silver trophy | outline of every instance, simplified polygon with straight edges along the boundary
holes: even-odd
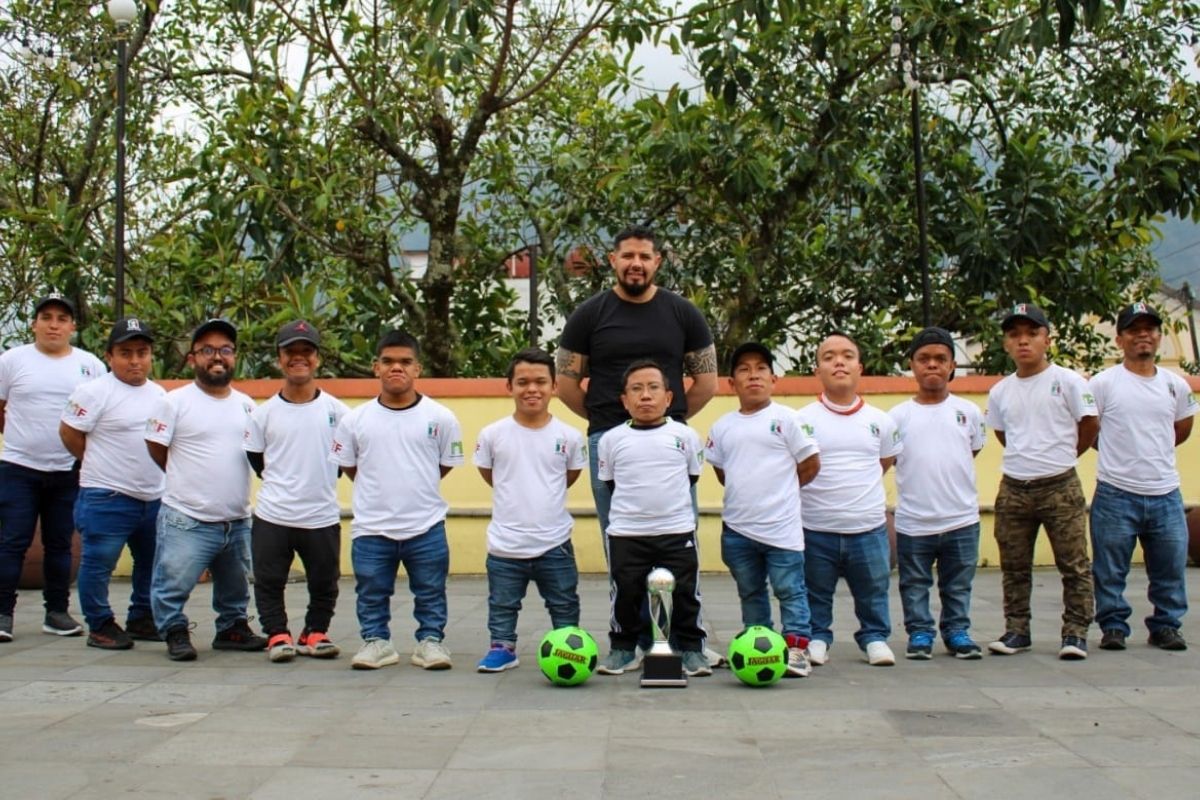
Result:
[[[649,598],[650,620],[654,642],[643,660],[641,687],[687,687],[687,678],[683,670],[682,657],[675,653],[669,643],[670,625],[675,577],[669,570],[657,566],[647,575],[647,587]]]

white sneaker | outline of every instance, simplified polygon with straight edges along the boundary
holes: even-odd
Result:
[[[726,658],[718,652],[709,647],[704,647],[703,653],[710,668],[720,668],[728,666]]]
[[[883,641],[874,641],[867,644],[865,652],[866,658],[868,662],[871,666],[894,666],[895,662],[895,657],[889,646]]]
[[[353,669],[377,669],[385,666],[397,664],[400,658],[391,641],[386,639],[367,639],[353,658],[351,664]]]
[[[449,669],[452,667],[451,654],[442,641],[431,637],[427,637],[418,643],[411,658],[411,663],[424,669],[433,670]]]
[[[808,652],[808,659],[812,665],[820,666],[826,664],[828,660],[828,653],[829,645],[822,640],[817,639],[813,639],[809,641]]]
[[[811,673],[811,665],[810,665],[807,652],[803,648],[789,647],[786,671],[784,676],[791,677],[808,677]]]

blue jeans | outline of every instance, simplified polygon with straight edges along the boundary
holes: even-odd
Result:
[[[207,568],[210,572],[212,585],[212,608],[217,614],[216,631],[225,631],[237,621],[246,619],[249,596],[248,576],[251,572],[250,518],[244,518],[220,522],[202,522],[164,503],[158,515],[158,542],[151,588],[151,603],[157,628],[161,634],[189,624],[184,609],[190,594]]]
[[[95,630],[115,616],[109,604],[109,582],[124,547],[128,546],[133,560],[132,589],[126,620],[130,621],[152,617],[150,594],[156,545],[156,523],[160,505],[160,500],[143,501],[112,490],[97,488],[82,488],[79,492],[74,511],[75,523],[82,540],[82,555],[78,577],[78,591],[81,608],[89,628]]]
[[[890,566],[890,547],[885,524],[876,529],[860,534],[842,534],[805,529],[806,550],[805,559],[805,576],[809,593],[813,638],[832,644],[833,601],[838,577],[844,578],[853,596],[855,613],[860,625],[853,638],[862,650],[871,642],[887,640],[891,632],[888,602]]]
[[[897,543],[900,599],[902,603],[905,629],[910,636],[918,632],[934,634],[935,628],[930,606],[930,590],[933,584],[933,570],[936,562],[938,590],[941,606],[939,629],[944,640],[956,632],[969,630],[970,624],[970,606],[972,586],[978,560],[980,528],[979,522],[936,535],[912,536],[897,532]]]
[[[812,630],[807,588],[805,582],[805,553],[765,544],[745,536],[723,524],[721,538],[721,555],[734,580],[741,603],[742,622],[744,626],[760,625],[773,628],[771,604],[768,592],[768,582],[779,604],[783,635],[793,634],[806,639],[811,638]]]
[[[78,471],[44,472],[0,460],[0,614],[13,615],[16,601],[16,591],[26,556],[39,520],[41,524],[41,539],[44,551],[44,604],[47,611],[68,611],[70,593],[71,547],[74,528],[72,513],[78,489]]]
[[[1123,596],[1135,544],[1141,542],[1148,581],[1148,598],[1155,612],[1144,621],[1151,633],[1164,628],[1179,628],[1187,607],[1185,576],[1188,534],[1184,508],[1179,489],[1156,497],[1127,492],[1099,481],[1091,505],[1090,524],[1093,553],[1093,573],[1097,623],[1102,631],[1116,629],[1130,636],[1131,630],[1127,621],[1133,610]]]
[[[515,646],[517,639],[517,618],[530,581],[535,583],[549,613],[552,628],[579,625],[580,605],[577,592],[578,572],[572,543],[568,541],[535,558],[521,559],[500,557],[489,554],[486,561],[489,592],[488,603],[488,627],[492,642]]]
[[[410,539],[399,541],[382,536],[359,536],[352,540],[352,563],[356,579],[357,613],[362,639],[390,639],[391,598],[394,593],[398,568],[403,563],[413,597],[413,615],[417,623],[416,641],[428,638],[443,640],[447,617],[446,581],[449,567],[449,552],[444,521],[436,524],[426,532]]]

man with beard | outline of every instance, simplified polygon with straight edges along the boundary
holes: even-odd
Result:
[[[598,442],[604,433],[630,419],[621,400],[624,373],[633,362],[650,359],[662,366],[673,398],[666,415],[681,422],[695,415],[711,400],[717,388],[716,352],[710,328],[697,307],[679,295],[654,285],[662,259],[656,235],[647,227],[633,226],[618,234],[608,258],[616,277],[616,285],[589,298],[571,314],[564,328],[556,358],[559,398],[578,415],[588,420],[588,442],[591,485],[606,555],[611,492],[598,475]],[[684,391],[683,374],[691,375],[693,384]],[[720,661],[720,656],[709,651],[710,662]]]
[[[1154,364],[1162,336],[1162,319],[1154,309],[1139,301],[1127,307],[1118,315],[1116,343],[1123,353],[1123,361],[1101,372],[1090,380],[1100,422],[1097,484],[1090,511],[1096,621],[1102,632],[1101,649],[1124,650],[1131,631],[1128,620],[1133,610],[1123,595],[1135,544],[1141,543],[1148,582],[1147,595],[1154,613],[1145,619],[1151,645],[1176,652],[1188,647],[1180,629],[1187,608],[1186,577],[1188,532],[1174,450],[1190,436],[1198,406],[1185,379]]]
[[[196,659],[184,606],[206,568],[212,576],[213,608],[217,615],[213,649],[262,651],[268,640],[249,629],[246,612],[249,600],[248,574],[251,568],[250,531],[250,467],[242,448],[244,434],[255,405],[248,396],[230,387],[236,359],[237,328],[224,319],[211,319],[195,329],[187,362],[194,370],[195,382],[167,394],[148,423],[145,438],[152,458],[166,473],[166,489],[157,523],[158,544],[151,589],[151,602],[158,631],[166,638],[169,659],[180,661]]]

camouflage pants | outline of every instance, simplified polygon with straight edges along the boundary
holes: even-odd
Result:
[[[1058,476],[1030,481],[1021,481],[1004,476],[996,499],[995,535],[1000,555],[1006,631],[1029,635],[1030,631],[1030,604],[1034,550],[1039,527],[1044,525],[1062,579],[1063,593],[1062,635],[1085,638],[1094,615],[1094,596],[1086,526],[1086,504],[1078,477],[1073,469]]]

